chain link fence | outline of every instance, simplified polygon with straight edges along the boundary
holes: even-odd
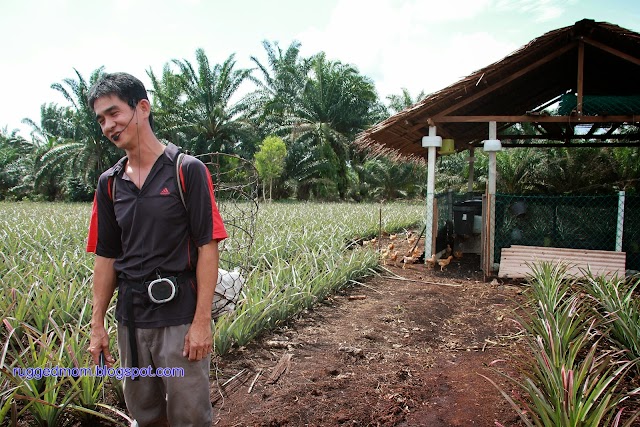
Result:
[[[436,253],[446,249],[449,244],[453,249],[463,251],[467,253],[475,253],[479,255],[481,250],[480,243],[480,224],[473,220],[475,216],[481,217],[482,213],[482,193],[455,193],[451,191],[440,193],[435,195],[437,215]]]
[[[535,246],[615,251],[622,251],[626,253],[626,269],[640,271],[640,196],[622,194],[581,196],[496,194],[495,205],[495,231],[494,262],[499,263],[502,249],[514,245]],[[462,241],[459,236],[460,224],[456,224],[453,230],[447,229],[447,223],[451,226],[462,218],[466,219],[465,212],[472,216],[482,214],[477,204],[482,198],[482,193],[464,193],[444,192],[436,195],[438,232],[439,237],[443,232],[456,234],[456,244]],[[474,227],[473,232],[479,232]]]
[[[475,192],[471,193],[456,193],[452,191],[447,191],[435,195],[434,197],[437,201],[438,223],[438,229],[440,229],[446,225],[447,221],[454,221],[454,207],[459,205],[469,200],[482,200],[482,193]]]
[[[627,269],[640,270],[640,196],[628,196],[623,193],[611,195],[576,196],[526,195],[496,194],[495,221],[495,261],[499,262],[502,248],[518,245],[615,251],[623,251],[627,253]]]

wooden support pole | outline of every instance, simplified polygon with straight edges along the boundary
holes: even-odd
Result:
[[[583,115],[583,97],[584,75],[584,41],[580,40],[578,44],[578,54],[577,77],[577,98],[576,111],[578,115]]]
[[[428,150],[428,163],[427,186],[426,202],[425,225],[425,260],[435,251],[434,243],[435,239],[433,230],[434,216],[434,207],[436,160],[436,148],[441,145],[441,138],[436,137],[436,126],[429,126],[429,136],[423,139],[423,144]]]
[[[495,245],[495,199],[497,183],[497,151],[494,149],[488,150],[489,163],[489,171],[487,191],[488,195],[487,199],[488,207],[487,213],[489,217],[487,219],[488,226],[487,245],[488,252],[487,256],[488,264],[488,270],[485,274],[493,272],[495,260],[494,251]],[[494,120],[489,123],[489,140],[497,140],[497,124]]]

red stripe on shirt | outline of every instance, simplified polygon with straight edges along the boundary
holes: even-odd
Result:
[[[109,199],[113,201],[112,187],[112,185],[115,179],[115,176],[108,179],[108,185],[107,187]]]
[[[179,170],[179,175],[180,183],[182,190],[183,193],[186,193],[187,191],[184,176],[182,165],[181,163]]]
[[[90,223],[88,236],[86,250],[88,252],[95,253],[97,245],[98,237],[98,218],[97,195],[97,191],[94,195],[94,199],[92,209]]]
[[[210,174],[207,172],[207,178],[209,191],[209,195],[211,202],[213,227],[212,232],[212,239],[219,241],[225,239],[229,236],[228,235],[224,227],[223,222],[216,205],[215,200],[213,185]]]

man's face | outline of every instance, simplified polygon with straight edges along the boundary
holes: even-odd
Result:
[[[136,126],[128,126],[135,117],[137,111],[131,108],[128,104],[115,95],[111,95],[98,98],[94,103],[94,111],[98,122],[104,135],[114,143],[119,148],[127,148],[130,144],[136,131]]]

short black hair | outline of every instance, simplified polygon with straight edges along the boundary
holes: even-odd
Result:
[[[148,95],[143,83],[135,77],[127,73],[121,72],[115,73],[106,73],[101,76],[98,81],[93,84],[88,93],[87,98],[89,106],[93,111],[95,102],[99,98],[114,95],[129,105],[132,109],[136,108],[139,101],[143,99],[149,100]],[[153,128],[153,119],[150,114],[149,121]]]

